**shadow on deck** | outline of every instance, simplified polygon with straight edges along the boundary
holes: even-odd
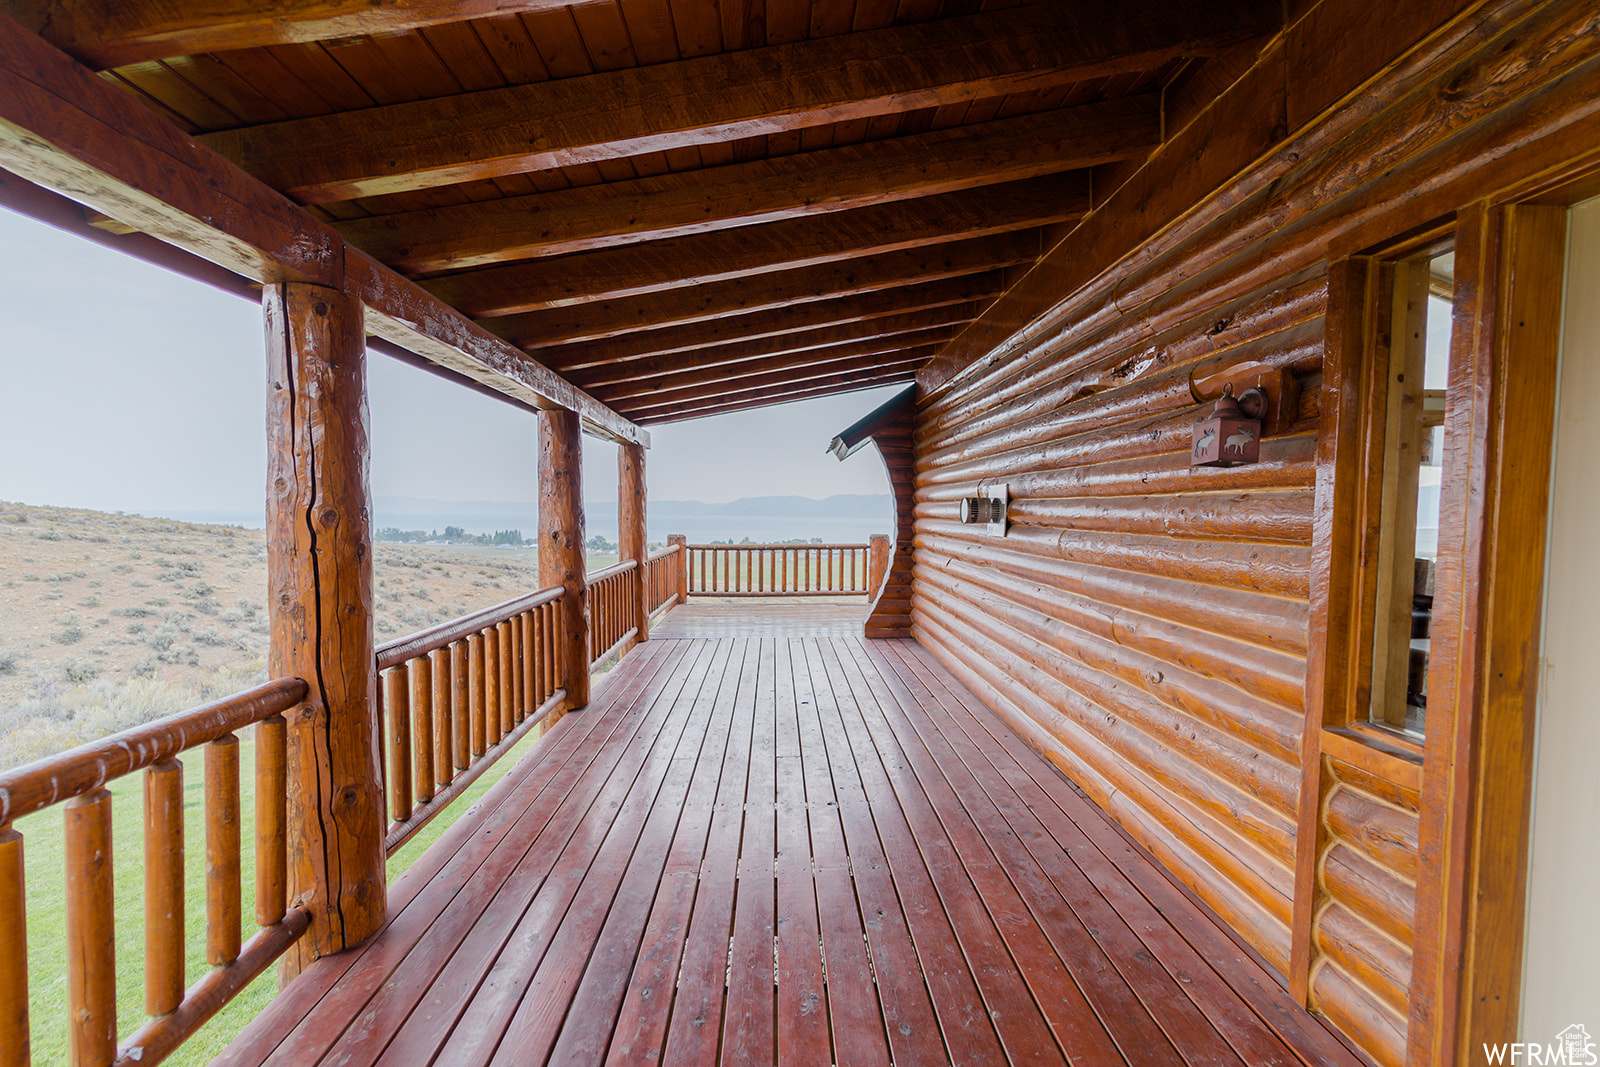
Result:
[[[393,887],[388,926],[363,948],[317,962],[267,1009],[217,1062],[232,1064],[836,1063],[841,1065],[962,1063],[1353,1064],[1359,1062],[1061,776],[911,641],[868,641],[833,628],[854,605],[795,605],[787,629],[766,612],[690,602],[608,676],[589,709],[568,716]]]

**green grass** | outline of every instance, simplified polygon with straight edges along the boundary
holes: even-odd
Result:
[[[68,992],[66,940],[63,808],[59,805],[16,822],[15,827],[25,838],[31,1041],[34,1065],[68,1063]],[[124,1040],[144,1023],[143,834],[142,772],[117,780],[108,787],[112,795],[118,1030]],[[205,974],[204,789],[203,752],[197,749],[184,754],[186,986]],[[269,968],[164,1062],[179,1065],[206,1065],[275,996],[277,985],[275,968]],[[536,728],[388,861],[388,878],[391,883],[530,749],[542,730]],[[254,933],[254,745],[248,735],[241,737],[242,910],[246,940]]]

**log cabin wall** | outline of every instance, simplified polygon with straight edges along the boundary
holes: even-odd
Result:
[[[1387,777],[1321,748],[1319,734],[1349,709],[1323,707],[1330,525],[1354,518],[1331,513],[1330,442],[1323,440],[1330,265],[1413,232],[1447,229],[1456,213],[1592,165],[1600,94],[1599,17],[1591,5],[1551,3],[1368,5],[1332,1],[1306,6],[1224,93],[1141,169],[1107,175],[1122,183],[1026,277],[925,369],[916,427],[913,634],[974,689],[1216,912],[1309,1004],[1380,1064],[1429,1062],[1427,1027],[1450,1026],[1450,1011],[1429,1004],[1452,996],[1448,972],[1450,892],[1439,849],[1427,864],[1427,797],[1451,797],[1450,766],[1430,762],[1423,775]],[[1288,369],[1303,388],[1293,428],[1264,440],[1258,466],[1189,469],[1189,427],[1198,414],[1189,381],[1246,360]],[[959,498],[1004,483],[1014,500],[1004,538],[959,521]],[[1453,721],[1454,708],[1429,708],[1430,738]],[[1367,18],[1390,19],[1386,33],[1351,34]],[[1432,970],[1413,984],[1413,948]]]
[[[913,446],[914,406],[908,402],[881,426],[874,428],[870,438],[884,465],[894,505],[895,527],[888,572],[882,587],[876,594],[864,624],[865,636],[875,638],[907,637],[911,635],[910,607],[913,555],[913,501],[914,487]]]

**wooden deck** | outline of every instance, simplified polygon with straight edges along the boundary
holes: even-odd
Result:
[[[364,948],[317,962],[217,1062],[229,1064],[879,1064],[1282,1064],[1359,1062],[1083,797],[911,641],[872,642],[848,635],[672,638],[717,615],[689,607],[606,678],[589,710],[569,715],[393,888],[388,926]]]
[[[782,636],[860,636],[868,607],[867,597],[800,598],[792,597],[753,598],[721,598],[697,596],[670,611],[651,632],[654,638],[708,638]]]

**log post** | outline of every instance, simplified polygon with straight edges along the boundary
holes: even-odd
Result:
[[[381,755],[377,730],[364,331],[362,307],[354,297],[328,288],[283,282],[264,289],[268,360],[268,565],[271,642],[268,671],[272,677],[299,677],[309,684],[308,700],[288,717],[288,870],[290,899],[309,908],[311,926],[279,964],[285,983],[314,959],[359,944],[376,931],[385,918],[386,893]]]
[[[668,543],[678,547],[676,578],[677,585],[676,592],[678,606],[686,603],[688,597],[689,577],[689,553],[686,536],[681,534],[675,534],[668,537]]]
[[[890,560],[890,541],[887,535],[875,534],[870,536],[869,545],[868,577],[866,590],[869,597],[875,597],[888,571]]]
[[[565,590],[557,637],[565,672],[561,684],[566,690],[566,710],[581,708],[589,703],[590,679],[588,648],[589,612],[584,552],[585,530],[581,476],[581,428],[577,413],[564,409],[549,409],[540,414],[539,461],[539,531],[538,554],[540,588],[562,585]]]
[[[24,1067],[31,1062],[28,986],[24,838],[8,823],[0,823],[0,1064],[4,1067]]]
[[[621,560],[633,559],[638,563],[630,578],[625,611],[627,619],[623,629],[636,628],[636,641],[647,641],[649,626],[646,499],[645,452],[642,445],[623,443],[618,447],[619,489],[618,501],[620,553]]]

